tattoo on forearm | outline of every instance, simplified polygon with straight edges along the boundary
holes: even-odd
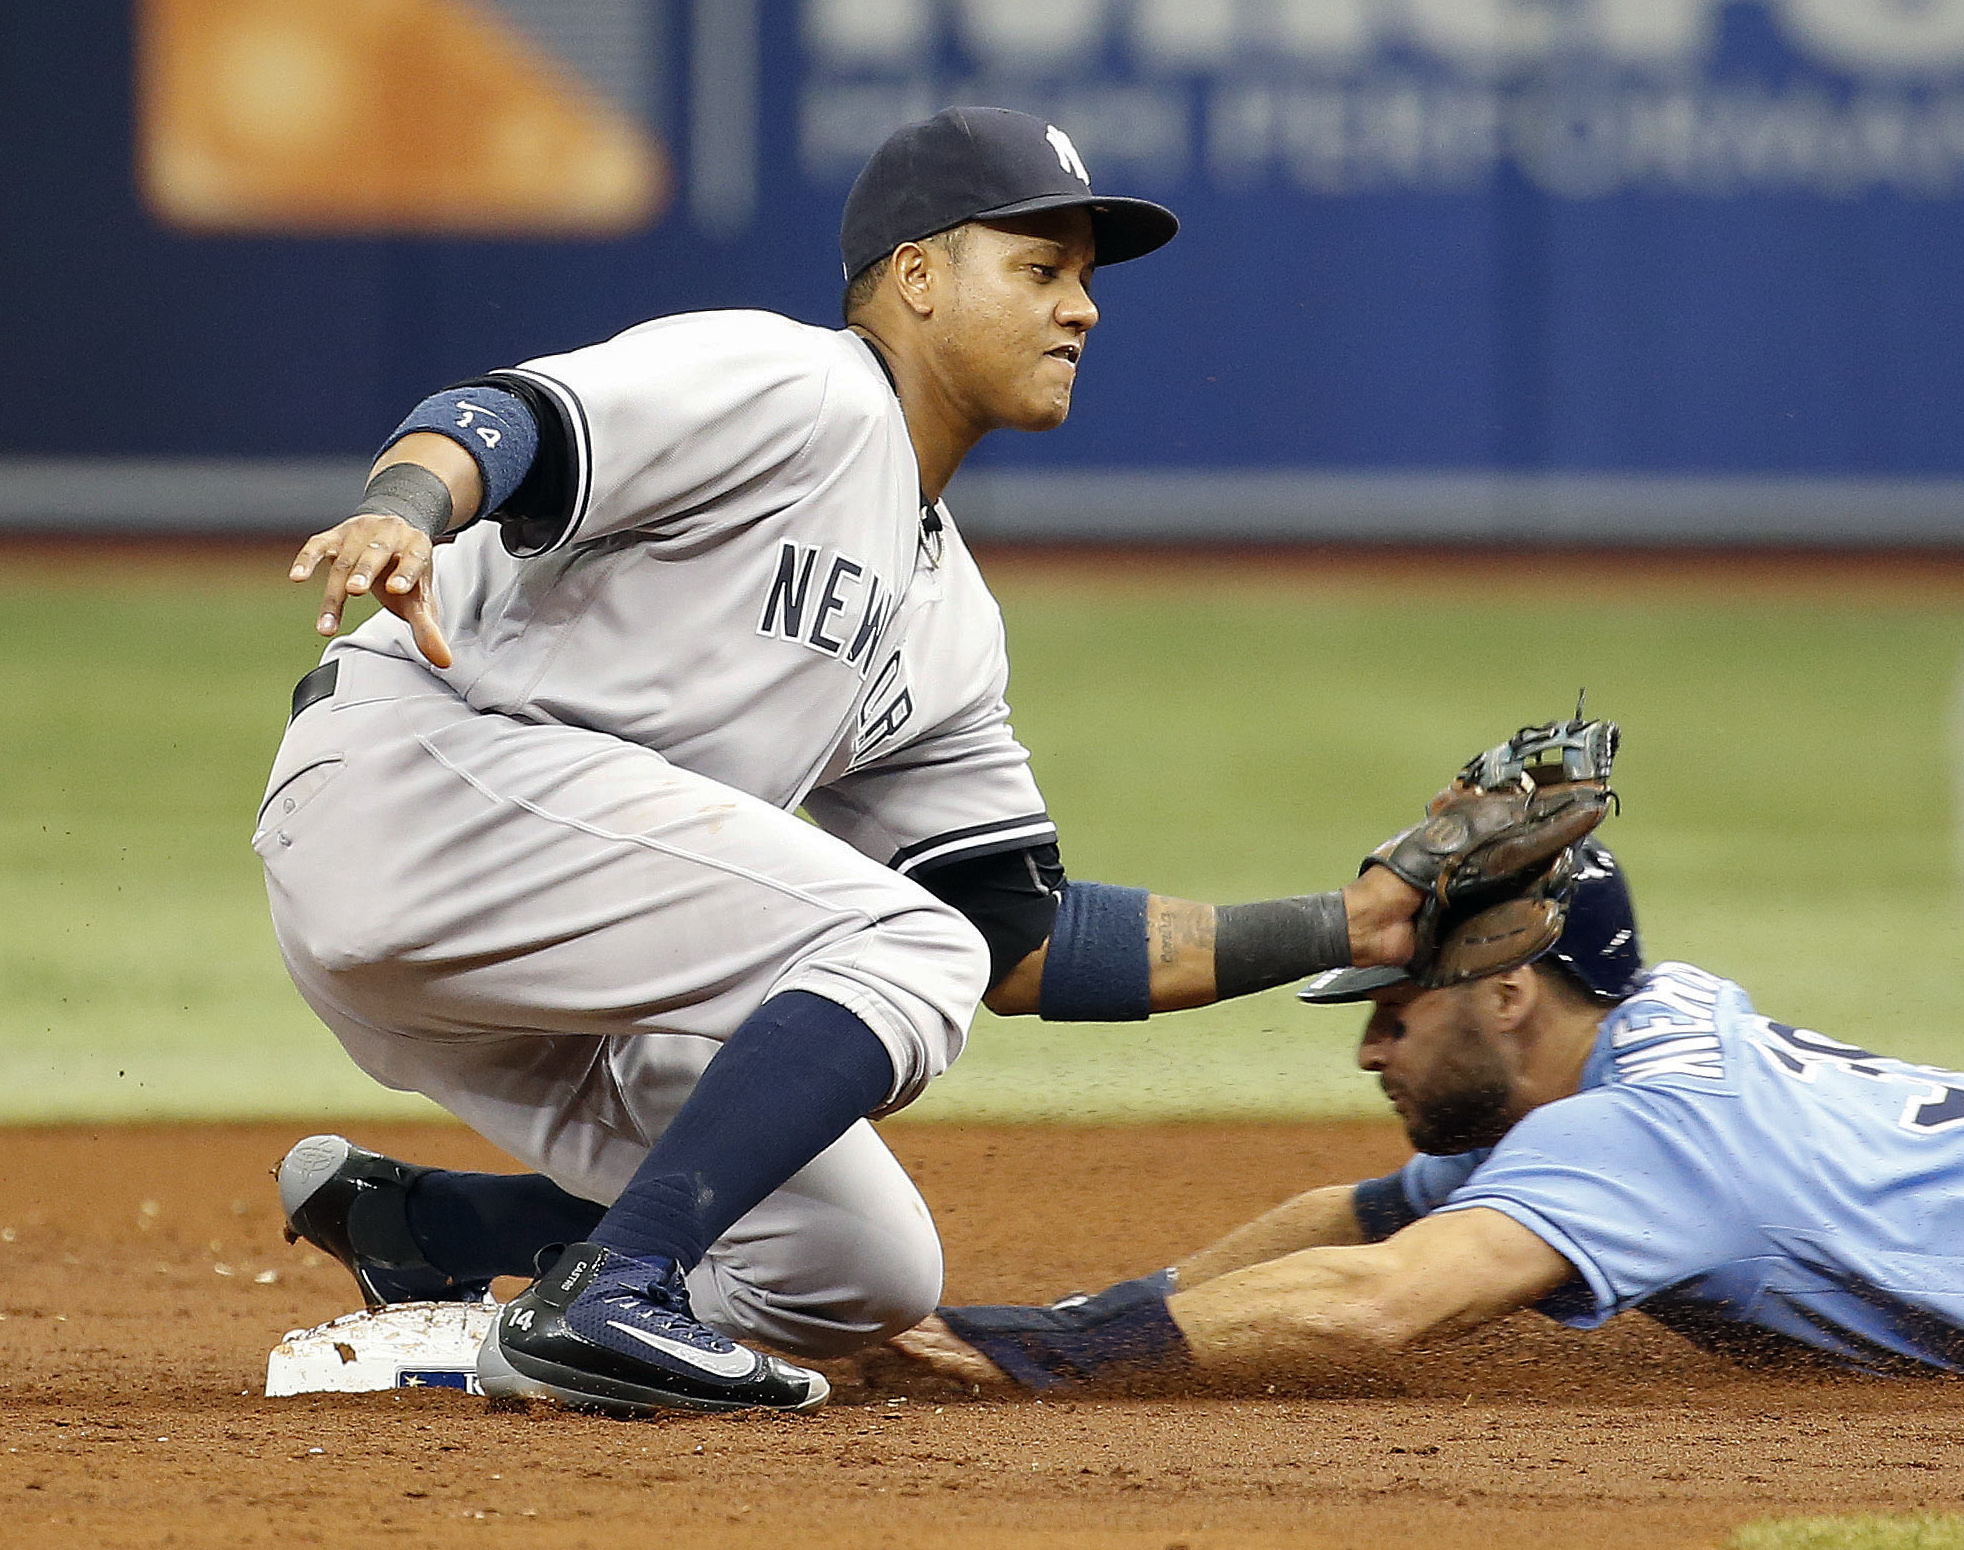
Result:
[[[1154,907],[1148,914],[1154,961],[1160,966],[1171,967],[1189,956],[1201,955],[1211,962],[1215,932],[1215,913],[1212,905],[1155,896]]]

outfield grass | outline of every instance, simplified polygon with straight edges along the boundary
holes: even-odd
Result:
[[[1769,1521],[1746,1526],[1734,1533],[1725,1550],[1964,1550],[1964,1517],[1951,1514],[1917,1514],[1795,1518]]]
[[[1524,722],[1566,713],[1583,682],[1593,710],[1625,723],[1624,813],[1605,832],[1632,870],[1650,956],[1685,956],[1745,982],[1763,1009],[1896,1054],[1964,1066],[1954,708],[1964,607],[1939,601],[1845,602],[1553,590],[1547,605],[1453,603],[1442,589],[1294,590],[1272,582],[1085,586],[1021,572],[1002,588],[1017,670],[1011,696],[1075,874],[1226,901],[1333,885],[1466,756]],[[54,586],[10,568],[0,578],[0,1119],[419,1112],[418,1101],[382,1093],[350,1067],[287,985],[271,941],[248,830],[292,682],[315,657],[306,600],[282,586],[274,565],[263,586],[74,576]],[[1376,1107],[1375,1089],[1349,1067],[1356,1010],[1308,1011],[1283,992],[1112,1030],[981,1019],[962,1063],[915,1108],[920,1117],[1271,1115]]]

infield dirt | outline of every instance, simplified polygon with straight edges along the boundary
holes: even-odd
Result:
[[[555,1412],[495,1413],[481,1400],[446,1391],[270,1400],[262,1396],[265,1354],[287,1329],[319,1322],[356,1304],[340,1267],[283,1242],[270,1168],[298,1133],[292,1125],[0,1130],[0,1331],[9,1357],[0,1384],[0,1495],[13,1545],[705,1547],[1243,1547],[1717,1546],[1737,1524],[1777,1515],[1964,1508],[1964,1388],[1952,1381],[1753,1374],[1703,1355],[1636,1316],[1584,1336],[1524,1314],[1475,1340],[1419,1359],[1377,1393],[1202,1399],[982,1400],[879,1372],[862,1384],[840,1365],[841,1399],[813,1416],[609,1422]],[[950,1300],[1030,1299],[1149,1270],[1301,1187],[1381,1172],[1404,1153],[1390,1125],[1357,1123],[1096,1128],[890,1125],[885,1135],[922,1184],[946,1238]],[[510,1166],[458,1128],[367,1125],[358,1138],[397,1153],[454,1166]]]

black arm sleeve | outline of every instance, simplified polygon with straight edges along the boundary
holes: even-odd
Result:
[[[572,519],[576,502],[574,432],[559,401],[534,383],[517,374],[493,374],[456,383],[453,387],[491,387],[518,397],[530,411],[538,427],[538,449],[531,467],[519,486],[497,511],[481,514],[500,523],[504,545],[511,553],[522,556],[542,553],[558,542]]]
[[[992,989],[1050,936],[1065,875],[1057,845],[1053,842],[972,859],[959,859],[942,866],[917,871],[914,876],[928,891],[963,914],[982,933],[990,952],[990,985]]]
[[[1351,964],[1347,912],[1342,893],[1331,892],[1237,905],[1218,906],[1216,913],[1215,967],[1217,998],[1223,1000],[1270,988],[1298,978]]]

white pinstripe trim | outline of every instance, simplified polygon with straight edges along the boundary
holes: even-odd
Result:
[[[896,869],[901,875],[908,875],[920,868],[970,850],[981,849],[997,849],[1018,841],[1056,838],[1057,829],[1054,823],[1046,820],[1019,826],[1012,826],[954,839],[909,858]]]
[[[589,429],[582,404],[570,388],[545,374],[526,367],[508,367],[489,374],[494,377],[507,376],[519,378],[545,391],[558,403],[566,423],[571,427],[573,439],[575,490],[573,508],[559,537],[542,553],[551,552],[570,543],[584,521],[591,499],[593,463]]]

